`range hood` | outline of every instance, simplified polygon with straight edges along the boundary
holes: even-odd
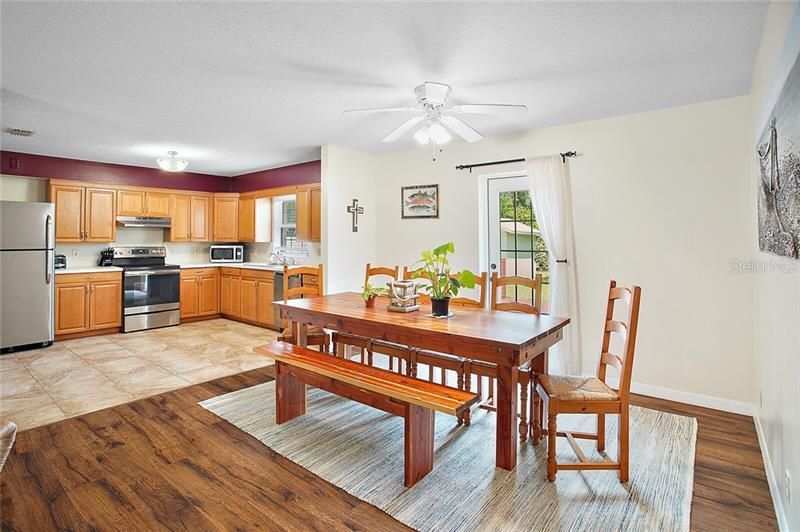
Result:
[[[167,217],[154,217],[132,216],[118,216],[116,220],[118,225],[126,227],[149,228],[171,228],[171,218]]]

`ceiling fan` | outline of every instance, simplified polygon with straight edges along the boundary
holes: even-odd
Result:
[[[415,107],[398,107],[355,109],[343,111],[347,113],[376,113],[399,112],[412,112],[420,113],[404,122],[381,140],[386,143],[395,141],[419,125],[413,137],[422,144],[433,144],[435,161],[436,151],[441,151],[441,146],[453,139],[450,130],[468,142],[474,142],[484,138],[481,134],[455,115],[464,114],[491,114],[501,112],[527,112],[527,106],[519,104],[470,104],[448,105],[448,99],[453,89],[447,84],[432,82],[426,82],[414,89],[419,106]]]

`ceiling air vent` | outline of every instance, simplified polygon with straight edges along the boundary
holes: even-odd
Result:
[[[11,127],[5,129],[5,132],[13,136],[30,137],[35,133],[34,131],[16,128],[9,128]]]

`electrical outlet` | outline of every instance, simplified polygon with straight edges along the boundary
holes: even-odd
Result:
[[[74,248],[72,248],[71,251],[72,257],[78,257],[79,251],[78,253],[78,249]]]
[[[791,476],[788,469],[784,471],[784,491],[785,497],[787,504],[791,504]]]

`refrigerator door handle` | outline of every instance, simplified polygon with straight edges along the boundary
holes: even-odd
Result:
[[[46,284],[49,285],[51,282],[51,269],[52,263],[50,259],[50,234],[52,223],[52,216],[48,214],[46,217],[45,230],[45,258],[46,262],[45,275]]]

